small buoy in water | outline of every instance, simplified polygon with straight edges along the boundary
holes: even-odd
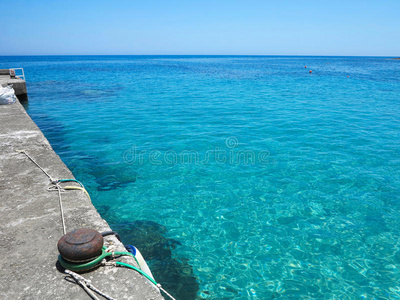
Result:
[[[304,67],[307,68],[307,66]]]
[[[312,70],[310,70],[309,73],[312,73]]]
[[[346,77],[349,78],[349,75]]]

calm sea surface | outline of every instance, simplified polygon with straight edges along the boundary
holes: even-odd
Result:
[[[142,249],[158,281],[180,299],[400,299],[400,61],[376,57],[349,57],[119,56],[43,56],[39,57],[0,57],[0,68],[24,67],[30,101],[25,105],[28,113],[44,133],[57,153],[89,191],[95,206],[112,227],[120,232],[125,243],[132,243]]]

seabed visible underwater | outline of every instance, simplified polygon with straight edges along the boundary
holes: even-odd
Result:
[[[400,291],[400,61],[377,57],[329,57],[149,56],[83,56],[43,57],[0,57],[1,67],[17,66],[25,69],[29,99],[25,106],[29,114],[44,133],[57,153],[80,181],[85,184],[98,211],[121,236],[124,242],[136,245],[148,261],[156,279],[178,299],[399,299]]]

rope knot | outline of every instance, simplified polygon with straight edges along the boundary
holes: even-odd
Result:
[[[104,262],[102,262],[102,265],[105,266],[111,266],[116,267],[117,266],[116,262],[108,262],[104,260]]]
[[[50,177],[49,179],[51,183],[56,185],[59,181],[60,180],[56,179]]]

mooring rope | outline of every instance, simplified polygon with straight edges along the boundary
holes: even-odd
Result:
[[[90,290],[92,290],[98,294],[109,300],[115,300],[115,299],[103,292],[98,289],[92,284],[90,280],[86,279],[82,276],[74,272],[67,269],[66,268],[65,273],[69,274],[78,284],[82,286],[87,293],[94,299],[97,300],[101,300]]]
[[[62,188],[60,185],[58,180],[53,178],[24,150],[17,150],[17,152],[25,154],[39,169],[43,171],[45,175],[49,178],[50,181],[53,186],[49,188],[48,187],[48,191],[51,191],[56,189],[58,191],[60,211],[62,224],[63,235],[66,235],[66,229],[64,215],[62,202],[61,193]]]
[[[30,159],[49,179],[52,186],[51,186],[46,190],[50,191],[54,191],[56,190],[58,191],[59,201],[60,212],[62,224],[62,228],[63,234],[64,236],[66,234],[66,230],[64,214],[62,201],[61,192],[65,190],[71,190],[75,189],[82,190],[87,196],[90,200],[90,197],[88,193],[84,187],[82,183],[75,179],[63,179],[59,180],[54,178],[48,173],[24,150],[17,150],[18,153],[22,153]],[[81,187],[69,186],[68,186],[64,188],[59,184],[62,182],[77,182],[80,186]]]
[[[65,267],[71,267],[80,270],[81,268],[85,269],[89,266],[96,265],[101,261],[102,265],[123,266],[135,270],[146,278],[156,286],[159,290],[164,292],[169,297],[173,300],[177,300],[173,296],[168,293],[164,288],[151,277],[143,271],[141,270],[139,262],[134,255],[128,252],[106,252],[112,249],[107,249],[103,246],[102,255],[93,261],[82,265],[74,265],[64,261],[60,254],[59,259],[60,263]],[[66,179],[58,180],[53,178],[24,150],[17,150],[17,152],[25,154],[49,179],[52,185],[46,190],[51,191],[58,191],[61,216],[63,230],[63,234],[66,235],[66,229],[63,208],[62,203],[61,192],[67,189],[74,189],[83,190],[90,200],[90,197],[82,183],[74,179]],[[115,300],[115,299],[101,291],[92,285],[90,280],[88,280],[74,272],[66,268],[64,272],[71,276],[88,294],[93,300],[100,300],[91,290],[109,300]],[[139,267],[140,268],[121,262],[105,262],[104,258],[108,256],[114,257],[116,255],[123,255],[132,256],[136,261]],[[82,187],[67,186],[64,188],[59,184],[62,182],[68,182],[70,181],[76,182]]]
[[[151,277],[140,269],[140,264],[138,268],[129,264],[118,261],[107,261],[104,259],[108,256],[109,257],[114,258],[114,255],[130,255],[137,259],[129,253],[125,252],[106,252],[103,245],[103,254],[95,260],[97,261],[92,263],[94,264],[98,265],[98,261],[101,261],[101,265],[106,266],[113,266],[115,267],[120,266],[129,268],[134,270],[149,280],[156,287],[161,291],[165,293],[171,300],[177,300],[163,288],[160,283],[158,283]],[[113,300],[113,298],[107,295],[96,288],[92,285],[90,280],[88,280],[72,271],[69,269],[65,269],[65,272],[73,277],[77,283],[81,285],[88,293],[93,299],[98,299],[95,295],[88,291],[88,287],[100,295],[101,295],[107,299]],[[61,256],[59,258],[60,263],[65,267],[71,267],[77,270],[82,270],[81,266],[86,266],[82,269],[86,269],[91,263],[87,263],[82,265],[74,265],[63,260]]]
[[[16,150],[17,152],[25,154],[36,166],[44,172],[51,182],[52,183],[57,182],[57,180],[53,179],[37,162],[24,150]]]
[[[57,183],[52,183],[54,184],[53,187],[48,188],[48,191],[51,191],[55,189],[53,188],[57,189],[59,198],[59,202],[61,218],[62,221],[63,235],[66,235],[66,230],[64,214],[62,202],[61,193],[62,188],[59,183],[60,182],[55,182]],[[51,189],[52,188],[54,189]]]

